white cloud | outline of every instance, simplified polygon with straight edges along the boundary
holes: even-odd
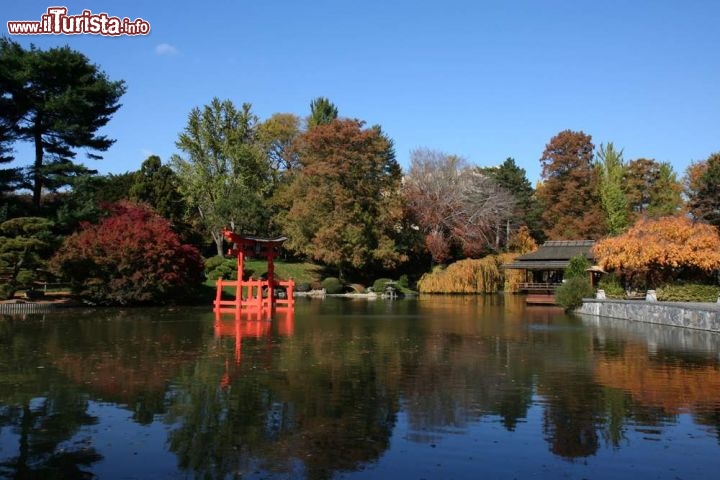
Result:
[[[170,56],[179,54],[179,50],[174,46],[170,44],[166,43],[161,43],[155,47],[156,54],[161,55],[166,55]]]

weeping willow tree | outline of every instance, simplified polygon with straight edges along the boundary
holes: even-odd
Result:
[[[500,271],[504,274],[504,292],[509,293],[520,293],[520,285],[526,281],[526,275],[524,270],[514,269],[504,269]],[[513,262],[522,253],[505,253],[498,255],[500,264],[508,264]]]
[[[430,273],[425,274],[418,282],[418,288],[421,293],[469,293],[473,294],[488,293],[495,293],[502,289],[512,292],[517,290],[518,284],[522,282],[522,273],[518,271],[504,271],[501,265],[511,262],[519,254],[511,253],[487,256],[481,259],[467,259],[456,262],[443,269],[437,269]]]

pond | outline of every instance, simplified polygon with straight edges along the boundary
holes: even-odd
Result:
[[[424,297],[406,300],[297,299],[293,314],[278,312],[270,319],[259,315],[216,319],[210,308],[62,311],[50,314],[0,318],[0,478],[169,478],[318,479],[613,478],[707,478],[720,464],[720,336],[713,333],[569,315],[553,307],[526,307],[521,297]]]

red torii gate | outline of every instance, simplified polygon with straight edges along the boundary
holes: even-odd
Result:
[[[237,280],[225,280],[218,278],[216,285],[216,297],[214,303],[214,312],[219,313],[234,313],[239,314],[242,309],[264,309],[273,310],[277,307],[294,308],[294,301],[293,297],[295,284],[293,280],[283,281],[276,281],[274,277],[274,265],[273,261],[286,237],[267,238],[239,235],[225,228],[223,235],[227,241],[233,245],[228,254],[237,256]],[[265,256],[267,260],[267,279],[251,279],[243,280],[244,260],[246,255],[253,257]],[[235,286],[235,298],[231,300],[222,300],[223,286]],[[285,298],[276,298],[275,291],[276,286],[285,287]]]

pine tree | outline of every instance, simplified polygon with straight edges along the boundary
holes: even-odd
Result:
[[[76,149],[83,148],[101,152],[107,150],[115,141],[97,133],[120,107],[119,99],[126,92],[124,81],[110,81],[105,73],[92,63],[82,54],[67,47],[55,48],[43,51],[33,46],[27,51],[14,41],[5,38],[0,41],[0,122],[3,126],[6,141],[25,141],[33,143],[35,152],[33,165],[27,169],[26,186],[32,190],[34,207],[39,209],[43,188],[57,189],[67,184],[70,178],[87,173],[88,169],[75,163]],[[101,159],[100,155],[88,153],[88,158]]]

